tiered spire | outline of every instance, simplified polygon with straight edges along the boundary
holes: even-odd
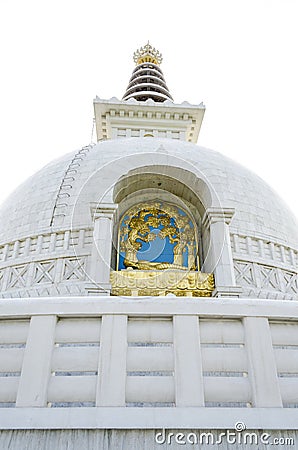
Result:
[[[133,98],[138,101],[145,101],[150,98],[156,102],[163,102],[167,100],[173,101],[165,82],[163,74],[159,66],[162,61],[162,56],[160,52],[150,45],[149,40],[146,45],[137,50],[134,54],[134,60],[137,65],[132,74],[129,84],[123,97],[123,100],[127,100]]]

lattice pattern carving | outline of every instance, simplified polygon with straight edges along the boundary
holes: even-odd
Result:
[[[29,265],[19,265],[21,266],[10,267],[9,269],[8,284],[7,288],[14,288],[25,287],[26,285],[28,271]]]
[[[39,284],[47,282],[51,282],[52,283],[54,282],[55,266],[55,260],[50,261],[40,262],[35,263],[34,276],[33,280],[33,284]]]
[[[68,282],[83,281],[87,279],[85,268],[86,256],[76,257],[62,258],[43,261],[31,262],[30,263],[16,266],[8,267],[0,271],[0,284],[2,293],[1,297],[11,297],[5,292],[12,292],[15,297],[23,296],[25,297],[32,296],[32,291],[36,292],[36,296],[59,295],[64,294],[83,293],[76,288],[72,289],[73,285],[69,288],[67,286]],[[59,290],[56,286],[61,283]]]
[[[282,290],[281,279],[280,281],[278,271],[276,268],[263,266],[259,266],[260,273],[261,277],[261,288],[265,288],[270,290],[273,289]]]
[[[81,259],[74,257],[76,258],[65,259],[64,262],[63,276],[63,280],[83,280],[86,278],[86,274],[84,265],[85,261],[84,260],[80,258]]]
[[[290,272],[283,271],[286,292],[296,294],[298,293],[298,279],[297,274]]]
[[[269,297],[272,292],[272,298],[276,298],[297,299],[298,291],[298,280],[297,273],[270,266],[258,264],[258,263],[234,260],[234,264],[236,279],[236,283],[244,288],[244,295],[247,295],[247,289],[253,290],[254,295],[257,297]]]
[[[248,286],[254,285],[255,283],[253,268],[252,264],[248,262],[240,262],[238,261],[235,265],[235,269],[237,282],[243,286],[244,284]]]

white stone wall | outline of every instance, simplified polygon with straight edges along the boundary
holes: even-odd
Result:
[[[82,449],[131,450],[167,448],[209,448],[216,443],[217,448],[266,449],[270,443],[276,448],[294,448],[297,443],[298,403],[298,324],[297,308],[293,302],[224,299],[164,298],[68,298],[58,299],[2,300],[0,308],[0,448],[4,450],[34,450],[42,447],[49,450]],[[242,432],[235,431],[241,426]]]
[[[72,429],[68,430],[63,429],[53,430],[22,430],[0,431],[0,444],[2,449],[17,450],[39,450],[42,444],[46,450],[63,450],[67,449],[76,450],[84,449],[89,450],[139,450],[144,449],[156,450],[169,449],[176,450],[183,449],[208,450],[213,447],[219,449],[240,449],[265,450],[272,447],[279,449],[290,450],[297,448],[298,432],[294,430],[274,430],[270,429],[258,430],[251,429],[243,433],[243,438],[237,442],[241,433],[231,434],[229,438],[221,436],[224,430],[198,429],[171,428],[166,430],[164,436],[161,429],[132,430],[113,429],[101,430]],[[269,440],[267,444],[261,441],[262,436]]]
[[[116,407],[129,410],[133,408],[154,408],[167,414],[170,410],[182,408],[205,408],[212,411],[218,408],[240,408],[244,410],[267,408],[293,409],[298,407],[298,322],[297,309],[293,302],[276,302],[252,300],[170,298],[148,299],[107,297],[100,300],[96,298],[70,298],[39,300],[3,300],[1,304],[0,339],[0,408],[8,407],[7,412],[12,421],[16,409],[37,407],[49,409],[82,407],[91,411],[95,408]]]

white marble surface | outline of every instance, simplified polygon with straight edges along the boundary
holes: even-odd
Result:
[[[196,178],[201,178],[205,180],[220,206],[235,208],[236,212],[231,225],[231,230],[240,234],[263,237],[291,246],[297,247],[297,222],[287,207],[273,190],[257,176],[238,164],[216,152],[193,144],[168,139],[148,138],[129,138],[100,142],[77,160],[68,181],[63,192],[65,196],[63,201],[65,217],[60,222],[52,224],[54,228],[69,227],[74,220],[87,226],[91,224],[89,202],[98,203],[103,197],[112,196],[111,190],[120,177],[134,168],[159,165],[184,168],[196,174]],[[15,239],[49,230],[56,198],[65,173],[77,152],[74,152],[50,163],[25,182],[9,197],[0,210],[0,242],[5,243]],[[189,185],[191,180],[183,179],[184,184]]]

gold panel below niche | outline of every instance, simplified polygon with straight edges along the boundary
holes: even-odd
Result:
[[[112,288],[111,294],[115,296],[164,296],[171,293],[177,296],[198,297],[210,297],[214,288],[214,278],[213,274],[204,273],[196,271],[189,271],[167,270],[163,271],[145,270],[131,270],[127,269],[119,271],[112,271],[110,277]]]

